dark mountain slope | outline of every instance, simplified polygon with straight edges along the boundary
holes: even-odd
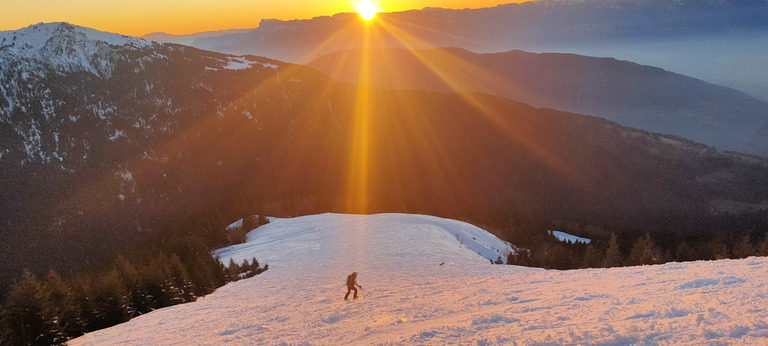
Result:
[[[384,67],[371,69],[368,79],[372,85],[389,88],[412,89],[446,92],[457,91],[479,91],[517,100],[540,107],[548,107],[586,114],[593,114],[629,126],[688,138],[725,150],[733,150],[768,157],[768,136],[759,130],[768,125],[768,104],[737,91],[652,67],[608,58],[595,58],[569,54],[534,54],[521,51],[487,54],[477,54],[461,49],[453,48],[413,51],[398,49],[349,50],[326,55],[312,62],[311,66],[341,81],[356,82],[360,79],[362,58],[366,54],[370,55],[370,65]]]
[[[16,51],[0,50],[3,83],[7,105],[0,117],[3,132],[0,162],[0,242],[3,246],[0,271],[6,283],[23,268],[75,272],[101,261],[170,224],[200,220],[213,228],[249,214],[285,216],[324,212],[411,212],[453,217],[486,225],[508,239],[519,240],[565,222],[609,231],[642,233],[649,229],[705,235],[716,232],[762,232],[766,226],[764,201],[768,200],[766,160],[728,154],[685,140],[628,128],[606,120],[530,106],[487,94],[368,89],[334,81],[313,69],[254,57],[231,57],[178,45],[102,46],[107,74],[99,74],[71,64],[65,69],[34,59],[21,64]],[[98,42],[78,36],[92,46]],[[64,26],[65,32],[80,29]],[[729,205],[731,214],[721,213]]]

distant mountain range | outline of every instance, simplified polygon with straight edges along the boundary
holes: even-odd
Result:
[[[235,54],[252,54],[292,62],[307,63],[325,54],[363,46],[365,31],[369,32],[367,44],[376,47],[423,49],[446,47],[459,47],[476,52],[502,52],[519,49],[534,52],[558,52],[594,56],[607,56],[658,67],[738,89],[768,102],[768,76],[758,71],[768,71],[768,59],[760,59],[768,54],[768,2],[761,0],[718,0],[696,1],[660,0],[541,0],[523,3],[502,5],[491,8],[455,10],[432,8],[392,13],[380,13],[371,26],[363,24],[358,15],[350,13],[304,20],[263,20],[255,30],[200,38],[186,37],[177,41],[203,49]]]
[[[363,31],[367,28],[377,32],[369,37],[373,46],[412,48],[427,48],[456,46],[475,51],[506,51],[512,49],[545,49],[577,44],[614,43],[625,41],[650,41],[682,37],[716,35],[728,32],[768,30],[768,3],[763,0],[723,0],[701,1],[647,0],[582,0],[574,1],[541,0],[515,4],[500,5],[492,8],[453,10],[437,8],[378,14],[379,25],[364,25],[355,13],[339,14],[329,17],[318,17],[311,20],[263,20],[256,29],[245,32],[200,38],[191,43],[196,47],[231,53],[264,55],[289,61],[306,62],[325,53],[362,44],[362,35],[355,35],[357,42],[351,42],[349,33]],[[314,43],[302,47],[297,40]]]
[[[150,41],[155,41],[161,43],[173,43],[187,45],[192,45],[195,40],[201,38],[214,37],[223,35],[238,34],[253,30],[251,29],[232,29],[226,30],[204,32],[184,35],[176,35],[159,32],[152,33],[141,36],[141,38]]]
[[[341,81],[355,83],[364,80],[375,86],[388,88],[425,90],[442,92],[471,91],[483,92],[524,102],[537,107],[545,107],[598,116],[629,126],[655,132],[666,133],[690,139],[725,150],[731,150],[768,157],[768,104],[740,92],[656,68],[610,58],[596,58],[567,54],[535,54],[519,51],[500,53],[478,54],[461,49],[408,50],[379,48],[369,51],[361,49],[332,53],[313,61],[309,65]],[[372,67],[368,72],[362,69],[363,59]]]
[[[334,80],[311,68],[252,56],[238,57],[178,45],[154,43],[54,22],[0,34],[0,194],[0,287],[26,267],[43,272],[50,266],[66,273],[103,259],[163,225],[195,217],[219,219],[221,224],[255,213],[280,216],[327,212],[404,212],[449,216],[490,226],[502,237],[520,237],[553,228],[627,232],[663,231],[702,234],[766,229],[768,160],[733,153],[726,154],[682,138],[636,130],[604,119],[531,106],[492,95],[470,92],[437,92],[359,87]],[[368,106],[358,103],[363,94]],[[363,180],[354,172],[367,172]]]

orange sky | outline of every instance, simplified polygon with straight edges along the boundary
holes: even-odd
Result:
[[[47,0],[0,0],[0,30],[14,30],[40,22],[63,21],[104,31],[139,36],[153,32],[165,32],[175,34],[186,34],[205,31],[257,27],[260,20],[265,18],[288,19],[304,19],[343,12],[354,12],[356,0],[222,0],[218,1],[186,0]],[[372,0],[378,8],[386,12],[420,9],[424,7],[467,8],[491,7],[501,3],[524,2],[524,0],[448,0],[444,1],[424,0]]]

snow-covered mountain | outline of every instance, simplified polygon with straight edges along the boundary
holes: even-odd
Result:
[[[0,32],[0,52],[3,64],[8,64],[9,60],[44,64],[52,67],[60,71],[68,71],[83,70],[102,76],[107,76],[111,72],[114,62],[110,61],[112,50],[119,47],[123,49],[137,49],[150,47],[153,43],[138,38],[103,32],[88,28],[75,26],[69,23],[57,22],[55,23],[41,23],[17,30]]]
[[[63,170],[74,170],[77,163],[88,158],[88,148],[103,140],[115,141],[121,138],[136,142],[137,138],[129,136],[131,132],[142,131],[141,137],[157,137],[147,132],[169,132],[168,123],[151,125],[163,114],[170,116],[180,111],[176,101],[168,97],[177,90],[165,90],[158,93],[152,92],[155,87],[161,88],[165,81],[157,75],[172,71],[157,71],[157,65],[166,65],[189,47],[158,44],[138,38],[103,32],[66,23],[40,23],[20,30],[0,32],[0,126],[0,132],[6,136],[4,144],[21,137],[24,157],[20,159],[13,145],[5,145],[0,151],[0,157],[11,156],[25,162],[58,163]],[[251,68],[254,64],[264,68],[263,64],[243,58],[210,53],[206,55],[207,61],[205,68],[210,70]],[[79,122],[93,122],[99,133],[82,133],[83,125],[75,125]],[[156,110],[137,113],[134,105],[120,104],[137,101]],[[127,85],[112,82],[130,76],[138,85],[126,90]]]
[[[490,264],[488,258],[512,250],[509,245],[477,227],[457,221],[426,216],[397,214],[365,215],[326,214],[276,220],[249,233],[247,243],[216,251],[224,263],[254,257],[269,264],[270,270],[256,277],[229,284],[193,303],[168,307],[136,318],[128,322],[69,341],[70,345],[158,344],[434,344],[521,345],[560,344],[724,344],[759,345],[768,338],[768,297],[765,292],[768,258],[680,263],[638,267],[560,271]],[[357,270],[364,300],[343,302],[345,277]]]

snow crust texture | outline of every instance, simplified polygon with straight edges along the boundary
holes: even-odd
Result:
[[[325,214],[291,219],[278,219],[249,233],[247,243],[216,251],[224,262],[254,257],[270,266],[268,271],[258,276],[227,285],[193,303],[169,307],[136,318],[127,323],[86,335],[69,343],[73,345],[151,344],[270,344],[379,344],[506,344],[529,345],[554,344],[724,344],[757,345],[768,342],[768,258],[680,263],[653,266],[563,271],[490,264],[486,256],[514,248],[478,228],[465,223],[426,216],[390,214],[368,216]],[[356,270],[365,300],[343,302],[345,277]]]

